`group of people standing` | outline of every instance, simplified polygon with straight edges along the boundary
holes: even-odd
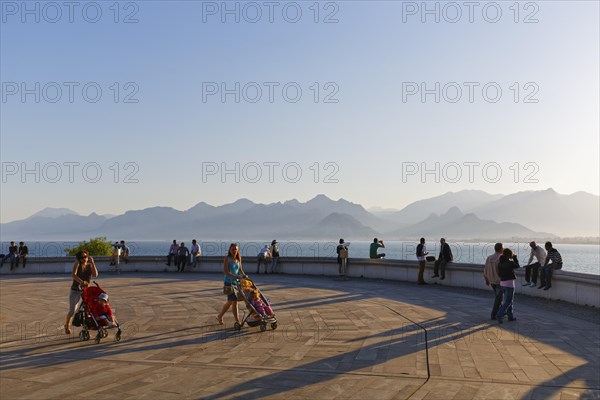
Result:
[[[279,251],[279,244],[277,240],[272,240],[270,247],[267,243],[261,248],[257,256],[257,265],[256,274],[260,274],[260,270],[261,264],[264,265],[264,274],[272,274],[277,273],[277,268],[279,261],[280,254]]]
[[[3,267],[6,260],[10,260],[10,269],[12,270],[19,267],[19,263],[22,262],[22,267],[25,268],[28,255],[29,255],[29,250],[23,241],[19,242],[19,246],[16,246],[14,241],[11,241],[9,246],[7,255],[2,255],[2,258],[0,262],[0,268]]]
[[[491,314],[491,319],[502,323],[506,315],[511,322],[516,320],[513,310],[514,296],[516,281],[514,270],[520,267],[517,257],[511,249],[503,247],[503,243],[496,243],[494,248],[495,253],[487,257],[484,269],[484,278],[487,286],[491,286],[495,296]],[[523,286],[535,287],[539,270],[541,268],[539,289],[547,290],[551,289],[553,271],[561,269],[563,264],[561,255],[548,240],[545,244],[545,251],[534,241],[530,242],[531,251],[529,260],[526,266],[526,282]],[[538,260],[535,264],[531,264],[534,257]]]
[[[110,259],[110,265],[118,265],[121,258],[127,265],[130,251],[129,247],[126,244],[124,240],[119,241],[121,242],[115,241],[113,245],[113,250]]]
[[[197,267],[198,259],[201,255],[201,248],[196,239],[193,239],[191,249],[186,248],[184,241],[178,244],[176,240],[173,240],[168,252],[166,265],[170,267],[173,260],[178,272],[183,272],[186,266],[191,266],[195,269]]]

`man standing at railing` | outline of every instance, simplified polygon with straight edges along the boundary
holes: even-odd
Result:
[[[340,237],[339,243],[336,249],[339,274],[341,279],[345,280],[347,279],[346,275],[348,263],[348,247],[350,243],[345,243],[344,239]]]
[[[177,257],[179,246],[176,241],[177,240],[173,240],[172,244],[170,247],[168,254],[167,261],[166,265],[169,266],[171,265],[171,260],[173,259],[174,264],[177,264]]]
[[[416,249],[416,254],[418,261],[419,268],[418,275],[418,284],[423,285],[428,284],[424,280],[424,272],[426,261],[426,256],[429,254],[426,249],[425,242],[425,238],[420,238],[420,242]]]
[[[484,276],[486,284],[493,289],[495,297],[490,319],[495,320],[503,298],[503,293],[500,284],[500,277],[498,271],[498,267],[503,250],[503,243],[496,243],[494,247],[495,253],[487,257],[484,268]]]
[[[125,263],[126,264],[128,263],[128,259],[130,251],[129,247],[126,244],[124,240],[120,240],[120,245],[121,257]]]
[[[189,251],[187,247],[185,246],[184,242],[181,242],[180,246],[178,247],[177,254],[177,260],[176,264],[178,271],[179,272],[183,272],[188,262],[189,256]]]
[[[201,250],[199,245],[196,240],[197,239],[193,239],[192,242],[191,250],[190,265],[194,268],[196,268],[198,260],[201,254]]]
[[[279,243],[276,239],[271,242],[271,254],[272,258],[271,265],[271,273],[273,274],[277,273],[277,268],[279,260],[280,255],[279,252]]]

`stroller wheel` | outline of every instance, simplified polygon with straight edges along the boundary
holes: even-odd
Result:
[[[271,322],[271,327],[273,330],[277,329],[277,322],[273,322],[272,324]]]
[[[121,339],[121,331],[119,328],[115,336],[115,341],[120,341]]]
[[[101,339],[100,337],[96,337],[95,339],[95,343],[98,344],[100,343]]]
[[[234,324],[234,329],[239,331],[240,329],[241,331],[241,324],[237,322],[235,323]]]
[[[79,335],[81,341],[85,341],[89,340],[89,332],[82,330]]]
[[[104,328],[102,328],[102,338],[104,338],[108,337],[108,330]]]
[[[260,325],[260,331],[263,332],[267,329],[266,327],[266,323],[265,325],[264,323]]]

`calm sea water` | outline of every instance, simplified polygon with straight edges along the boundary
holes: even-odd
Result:
[[[600,245],[558,244],[554,246],[561,252],[564,263],[563,270],[596,275],[600,275]],[[280,241],[280,252],[282,257],[335,257],[336,242]],[[450,243],[454,256],[455,262],[479,264],[483,264],[487,256],[493,253],[493,243],[459,243]],[[56,257],[65,255],[64,249],[74,247],[78,242],[27,242],[32,257]],[[171,242],[144,241],[128,241],[128,245],[132,255],[166,256]],[[385,243],[387,248],[378,250],[385,253],[387,259],[415,260],[416,242],[408,242],[393,241]],[[201,241],[202,256],[224,256],[231,242],[221,241]],[[239,242],[243,257],[250,257],[253,261],[262,246],[271,243],[271,239],[266,241]],[[368,258],[370,241],[351,242],[349,257]],[[528,243],[504,243],[504,247],[508,247],[516,251],[522,266],[528,261],[529,249]],[[428,253],[437,256],[439,250],[439,242],[426,243]],[[7,253],[8,242],[0,242],[1,253]],[[185,244],[190,247],[191,240]]]

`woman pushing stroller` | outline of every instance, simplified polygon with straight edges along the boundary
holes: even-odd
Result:
[[[230,246],[228,253],[224,260],[224,264],[223,268],[224,274],[224,287],[223,292],[227,297],[227,301],[223,306],[221,311],[216,318],[219,324],[224,324],[223,317],[229,308],[232,307],[232,313],[237,324],[240,324],[239,315],[237,304],[237,296],[234,290],[234,286],[237,280],[245,276],[246,276],[242,268],[242,258],[237,244],[233,243]]]
[[[93,259],[86,250],[80,251],[76,254],[76,260],[74,263],[71,275],[73,279],[69,297],[69,310],[66,317],[65,332],[67,334],[71,334],[71,329],[70,329],[73,318],[73,316],[77,310],[81,301],[81,295],[83,290],[90,285],[92,278],[98,277],[98,272]]]

